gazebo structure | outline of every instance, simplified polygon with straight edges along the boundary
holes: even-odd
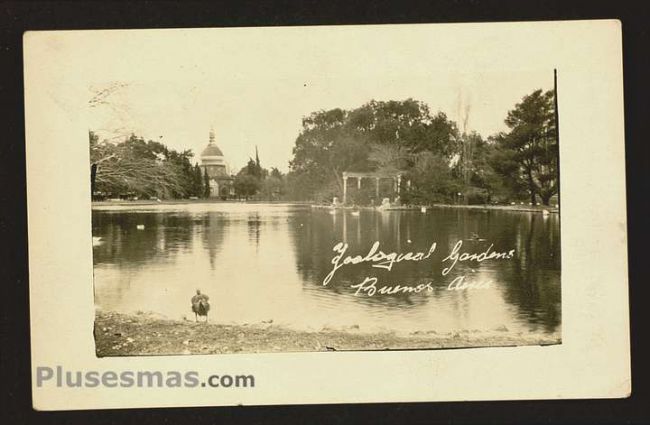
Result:
[[[347,171],[342,173],[343,181],[343,203],[347,203],[347,182],[348,178],[353,178],[357,180],[357,188],[361,190],[361,183],[362,179],[366,178],[375,180],[375,186],[376,198],[379,198],[379,187],[381,179],[392,179],[394,191],[399,195],[400,191],[401,179],[403,172],[399,171],[393,173],[379,172],[353,172]]]

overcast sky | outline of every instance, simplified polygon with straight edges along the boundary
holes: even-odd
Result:
[[[117,33],[106,42],[104,47],[108,66],[90,88],[90,97],[97,90],[118,82],[125,84],[106,99],[107,103],[91,109],[89,128],[104,137],[134,133],[147,139],[158,140],[177,150],[190,149],[198,155],[207,143],[210,127],[214,127],[217,143],[235,171],[241,168],[258,147],[262,166],[287,171],[293,145],[301,127],[301,118],[314,111],[339,107],[350,110],[372,100],[403,100],[409,97],[426,102],[433,113],[441,111],[460,124],[460,114],[465,104],[470,104],[468,128],[486,137],[506,128],[503,122],[507,112],[525,95],[538,88],[552,89],[553,69],[535,67],[534,63],[514,61],[509,65],[503,54],[489,59],[490,48],[471,42],[471,33],[466,43],[456,41],[454,50],[449,48],[428,25],[420,26],[389,26],[329,28],[294,28],[202,31],[190,33],[166,31],[151,40],[138,36],[135,43]],[[514,39],[512,49],[523,48]]]

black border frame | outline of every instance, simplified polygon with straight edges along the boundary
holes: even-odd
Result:
[[[140,423],[214,423],[241,424],[274,423],[497,423],[650,423],[647,359],[649,355],[643,332],[648,317],[646,305],[648,277],[641,248],[647,234],[645,219],[648,215],[648,181],[641,173],[650,167],[643,137],[649,133],[647,114],[650,34],[648,28],[650,17],[641,2],[586,0],[435,0],[415,2],[379,0],[362,2],[350,0],[258,1],[201,1],[87,2],[0,2],[0,97],[2,137],[0,144],[0,243],[2,306],[0,310],[0,347],[2,399],[0,413],[4,423]],[[266,26],[429,23],[561,20],[572,19],[620,19],[623,29],[626,156],[627,166],[628,226],[633,387],[631,398],[615,400],[574,400],[540,401],[407,403],[295,406],[144,409],[62,412],[37,412],[32,409],[29,327],[24,111],[22,61],[22,33],[29,30]]]

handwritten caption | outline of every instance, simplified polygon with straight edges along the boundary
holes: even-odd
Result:
[[[376,241],[365,255],[348,255],[349,244],[340,242],[331,249],[336,253],[330,263],[334,266],[321,282],[325,286],[329,284],[340,269],[347,266],[363,264],[368,264],[372,267],[392,271],[395,265],[404,262],[422,262],[430,259],[437,249],[437,242],[432,243],[428,251],[411,251],[402,253],[392,252],[386,253],[380,249],[380,242]],[[467,250],[463,248],[463,240],[459,240],[448,255],[442,259],[442,267],[441,276],[447,276],[459,263],[470,262],[480,263],[490,260],[502,261],[513,259],[516,250],[502,251],[493,250],[495,244],[491,244],[486,248],[478,251],[474,249]],[[362,282],[350,285],[351,289],[356,289],[355,296],[373,296],[377,294],[387,295],[405,293],[417,293],[434,290],[434,282],[430,281],[414,285],[390,284],[392,285],[379,284],[377,277],[367,276]],[[447,290],[487,289],[491,287],[491,281],[471,281],[464,275],[460,275],[451,280],[447,286]]]

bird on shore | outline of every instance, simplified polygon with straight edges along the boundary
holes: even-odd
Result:
[[[205,316],[205,322],[209,321],[208,320],[208,313],[210,309],[209,296],[201,293],[200,289],[196,289],[196,294],[191,298],[192,310],[195,314],[195,321],[198,322],[198,316]]]

